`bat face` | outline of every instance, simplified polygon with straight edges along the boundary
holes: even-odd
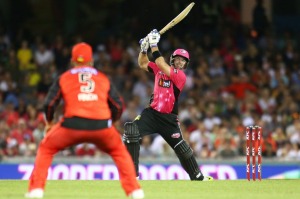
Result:
[[[185,18],[195,4],[193,1],[192,3],[191,3],[179,14],[170,22],[162,29],[158,32],[161,34],[165,33],[166,31],[170,29]]]

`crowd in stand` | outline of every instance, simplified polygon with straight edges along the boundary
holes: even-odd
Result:
[[[262,153],[264,157],[275,158],[283,160],[300,160],[300,119],[299,115],[300,95],[300,64],[299,41],[289,32],[279,35],[274,33],[271,28],[265,29],[263,33],[240,25],[239,18],[234,10],[229,7],[223,9],[224,19],[216,31],[198,32],[194,30],[191,35],[188,30],[185,35],[176,35],[171,33],[163,35],[159,44],[167,61],[173,49],[181,47],[189,51],[191,59],[189,66],[186,71],[187,77],[186,85],[179,99],[179,118],[185,139],[192,147],[196,156],[201,159],[228,158],[241,157],[245,155],[245,127],[252,125],[262,126],[263,132],[263,142]],[[59,74],[69,68],[70,50],[73,44],[60,34],[46,42],[40,35],[31,40],[24,37],[17,43],[11,40],[6,32],[2,32],[0,36],[0,157],[5,158],[17,156],[35,157],[37,147],[44,135],[43,101],[51,83]],[[139,38],[125,37],[113,35],[102,43],[93,43],[95,67],[110,76],[123,97],[126,107],[120,121],[115,124],[122,134],[124,122],[133,120],[149,102],[153,85],[153,77],[137,67],[137,59],[140,49],[138,43]],[[141,156],[155,158],[174,155],[172,151],[160,136],[145,136],[141,142]],[[102,156],[93,145],[87,143],[73,147],[57,155],[64,156]],[[60,119],[63,108],[63,101],[60,108],[56,110],[56,120]],[[84,40],[84,37],[78,37],[77,41]]]

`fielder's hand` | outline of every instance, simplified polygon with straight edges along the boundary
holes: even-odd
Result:
[[[146,54],[148,50],[149,46],[149,41],[147,35],[146,37],[141,39],[139,42],[141,50],[141,54],[142,53]]]
[[[52,122],[46,122],[45,128],[44,131],[45,135],[48,133],[53,126],[55,124]]]
[[[160,33],[155,29],[151,31],[148,35],[148,37],[147,35],[149,41],[150,47],[157,47],[157,45],[160,39]]]

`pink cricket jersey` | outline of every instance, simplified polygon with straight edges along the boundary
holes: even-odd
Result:
[[[150,105],[152,108],[159,112],[164,113],[170,113],[175,112],[177,115],[178,109],[178,107],[175,107],[176,112],[173,110],[175,106],[173,105],[178,106],[178,102],[177,104],[178,98],[180,93],[184,87],[186,80],[186,76],[184,72],[182,70],[176,69],[172,66],[171,65],[170,77],[163,73],[154,62],[149,62],[148,68],[149,67],[150,67],[155,75],[155,82],[154,87],[153,100]]]

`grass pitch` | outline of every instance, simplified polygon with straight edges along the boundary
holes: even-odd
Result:
[[[261,182],[257,181],[256,182],[243,180],[217,180],[209,182],[201,182],[184,180],[164,181],[158,181],[142,180],[139,181],[145,192],[146,199],[190,199],[194,198],[213,199],[236,199],[240,198],[245,199],[296,199],[300,198],[300,180],[262,180]],[[119,181],[83,181],[49,180],[47,184],[44,198],[49,199],[127,199],[122,189]],[[0,199],[17,199],[24,198],[24,194],[27,190],[28,181],[14,180],[0,180]]]

